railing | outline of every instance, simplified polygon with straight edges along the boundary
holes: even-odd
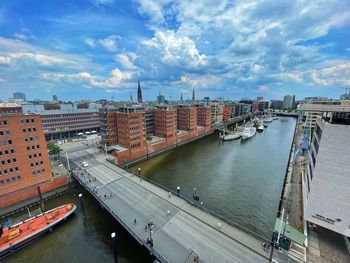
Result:
[[[248,229],[247,228],[224,217],[213,211],[212,211],[197,203],[191,199],[183,195],[177,193],[177,192],[170,189],[148,178],[144,177],[141,176],[143,180],[144,180],[168,192],[171,192],[173,196],[174,195],[179,197],[194,206],[200,209],[208,214],[216,217],[222,221],[241,230],[248,233],[258,239],[262,241],[270,242],[269,241],[268,239],[253,231]],[[131,171],[129,169],[125,169],[128,173],[135,175],[133,176],[139,177],[139,175],[135,174]]]

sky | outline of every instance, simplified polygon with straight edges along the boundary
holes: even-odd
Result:
[[[10,98],[15,91],[25,92],[28,99],[51,99],[54,93],[62,100],[99,99],[129,100],[131,94],[137,96],[137,80],[141,81],[144,100],[155,100],[160,91],[168,100],[179,100],[182,92],[184,99],[190,99],[194,88],[198,99],[208,96],[212,98],[224,98],[236,100],[245,97],[262,96],[267,99],[282,99],[285,94],[295,94],[298,100],[308,96],[322,96],[337,98],[350,86],[350,1],[338,0],[277,0],[273,1],[189,0],[170,1],[166,0],[54,0],[47,1],[27,0],[0,0],[0,99]]]

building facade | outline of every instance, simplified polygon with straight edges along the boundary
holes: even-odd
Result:
[[[0,196],[6,194],[19,190],[48,181],[52,178],[51,168],[45,141],[45,138],[40,116],[36,114],[24,114],[18,113],[12,114],[4,113],[0,115]]]
[[[89,104],[83,103],[81,104],[23,104],[22,107],[24,113],[36,113],[41,115],[42,123],[44,130],[46,140],[58,140],[76,136],[80,133],[90,132],[92,131],[99,132],[100,128],[99,115],[99,109],[103,106],[99,104]]]
[[[176,143],[177,137],[177,111],[178,110],[165,107],[153,111],[154,115],[154,135],[157,136],[161,137],[166,139],[166,144],[169,145]]]
[[[294,96],[292,95],[285,95],[283,101],[283,109],[292,109],[294,100]]]
[[[177,109],[177,126],[179,130],[189,131],[189,133],[191,133],[197,130],[197,108],[188,106],[179,106]]]

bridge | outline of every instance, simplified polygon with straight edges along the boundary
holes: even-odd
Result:
[[[147,248],[160,262],[191,263],[198,257],[200,262],[242,262],[249,263],[268,262],[270,251],[263,248],[262,243],[269,241],[258,235],[233,223],[207,210],[195,201],[188,200],[175,193],[154,184],[137,175],[128,172],[106,161],[103,155],[92,149],[69,153],[69,165],[64,161],[65,166],[71,170],[72,174],[78,181],[139,243]],[[80,167],[83,161],[88,162],[88,167]],[[150,223],[150,227],[144,228]]]

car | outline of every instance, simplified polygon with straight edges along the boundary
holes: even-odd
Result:
[[[81,166],[84,167],[88,167],[88,163],[84,161],[84,162],[81,163]]]

